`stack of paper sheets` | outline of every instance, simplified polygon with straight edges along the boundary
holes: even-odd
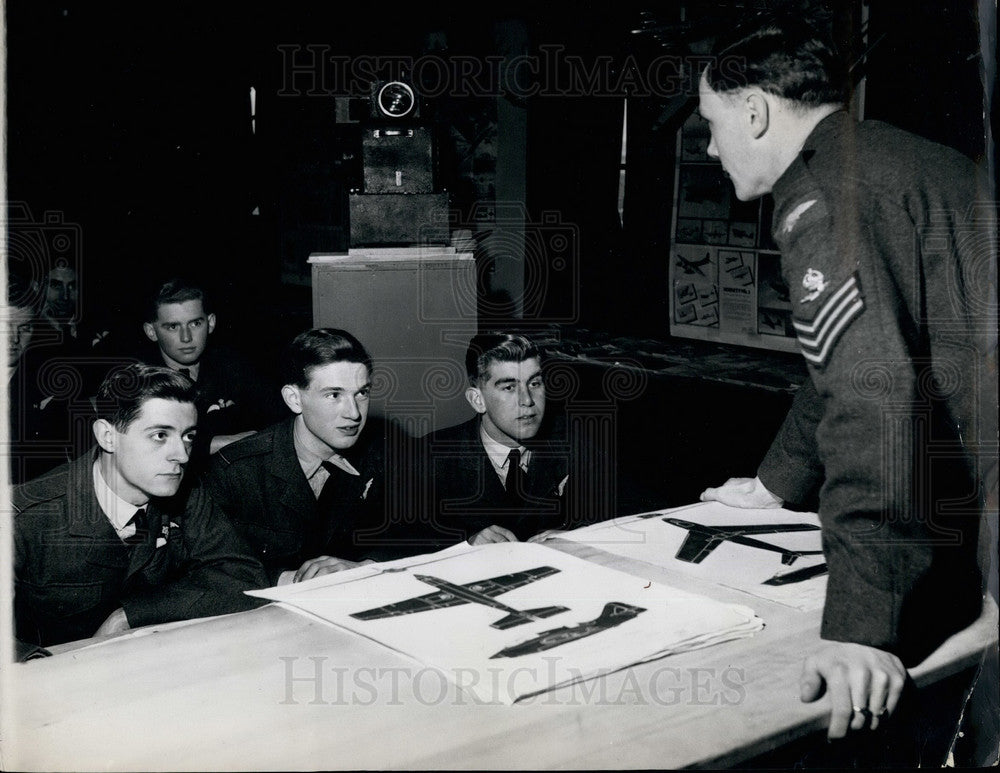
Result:
[[[823,553],[818,515],[779,509],[739,509],[716,502],[706,502],[663,511],[623,517],[560,534],[560,538],[583,543],[607,552],[641,561],[803,610],[820,609],[824,603],[827,577]]]
[[[348,629],[435,669],[483,702],[509,703],[563,685],[619,670],[633,664],[750,635],[762,628],[764,623],[746,606],[728,604],[588,562],[542,545],[527,543],[501,543],[474,547],[463,544],[438,553],[354,569],[294,585],[252,592],[335,626]]]

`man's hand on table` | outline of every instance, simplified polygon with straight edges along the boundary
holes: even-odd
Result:
[[[722,486],[715,488],[706,488],[698,498],[702,501],[718,501],[729,506],[748,509],[779,508],[783,506],[783,501],[768,490],[760,480],[758,476],[754,478],[730,478]]]
[[[478,545],[505,542],[516,542],[520,540],[509,530],[503,527],[494,524],[469,537],[467,541],[471,545]]]
[[[98,629],[93,635],[93,637],[118,635],[126,632],[130,630],[130,626],[127,617],[123,608],[118,608],[110,614]]]
[[[372,563],[373,561],[368,559],[358,562],[351,561],[329,556],[320,556],[313,559],[308,560],[295,572],[292,582],[300,582],[320,576],[345,570]]]
[[[826,693],[830,698],[830,718],[828,738],[835,739],[844,737],[849,729],[859,730],[869,725],[872,730],[877,729],[880,719],[894,711],[901,695],[906,678],[906,671],[899,659],[890,653],[876,648],[850,642],[830,642],[818,653],[805,659],[800,680],[800,697],[803,702],[813,702]]]
[[[536,543],[541,543],[551,538],[557,537],[565,532],[565,530],[555,529],[549,529],[538,533],[528,538],[527,542]]]

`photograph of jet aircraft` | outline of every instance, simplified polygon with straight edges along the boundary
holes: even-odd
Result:
[[[571,627],[566,626],[548,630],[524,642],[507,647],[491,656],[491,659],[506,657],[515,657],[537,653],[608,630],[636,617],[647,609],[620,602],[613,601],[606,604],[600,616],[592,620]]]
[[[676,559],[693,563],[699,563],[724,541],[728,541],[745,546],[780,553],[782,565],[790,566],[801,556],[822,554],[822,550],[793,550],[752,538],[746,535],[777,534],[781,533],[819,530],[819,525],[787,523],[783,524],[766,524],[719,526],[704,525],[672,517],[667,517],[662,519],[666,523],[688,530],[689,534],[681,545],[676,554]]]
[[[679,253],[676,254],[678,268],[682,269],[684,274],[692,274],[696,273],[702,276],[707,276],[701,267],[710,263],[711,259],[710,253],[706,253],[704,258],[697,260],[689,260]]]
[[[558,573],[558,569],[546,565],[531,569],[460,585],[431,575],[413,574],[414,578],[439,589],[434,592],[402,601],[350,614],[352,618],[364,621],[374,620],[451,607],[468,603],[475,603],[507,612],[506,616],[490,625],[501,630],[543,619],[568,611],[568,607],[550,606],[527,610],[517,610],[496,600],[496,596]]]

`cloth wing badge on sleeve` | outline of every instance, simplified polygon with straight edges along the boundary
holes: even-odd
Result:
[[[812,319],[807,322],[792,318],[792,322],[805,358],[811,364],[820,368],[825,366],[838,340],[853,320],[862,313],[865,307],[858,276],[855,272],[820,302]]]

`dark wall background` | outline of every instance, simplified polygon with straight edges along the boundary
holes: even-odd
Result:
[[[526,25],[530,54],[554,45],[591,63],[606,58],[618,75],[630,56],[641,67],[659,55],[686,51],[705,28],[678,32],[679,5],[602,4],[569,12],[508,4],[494,8],[433,9],[426,5],[355,7],[349,18],[333,3],[289,3],[256,8],[209,4],[174,4],[152,8],[132,4],[17,0],[6,5],[8,38],[8,199],[26,204],[37,223],[49,210],[80,226],[84,314],[104,314],[128,329],[139,316],[137,287],[159,275],[194,269],[218,291],[221,336],[270,345],[311,322],[309,287],[282,281],[282,261],[304,261],[309,252],[346,248],[346,191],[357,182],[356,127],[337,123],[331,95],[282,96],[283,44],[323,44],[339,56],[421,54],[431,33],[442,32],[454,51],[487,57],[503,47],[493,35],[497,24],[513,17]],[[666,338],[666,259],[673,176],[674,131],[685,114],[684,94],[667,97],[624,87],[611,94],[577,93],[522,99],[528,122],[526,205],[532,219],[552,211],[579,232],[579,272],[552,275],[541,317],[573,318],[582,325]],[[871,7],[872,39],[880,39],[870,58],[867,112],[980,157],[984,150],[978,33],[973,2],[882,5]],[[623,94],[631,89],[625,227],[616,212]],[[709,20],[737,18],[755,4],[720,2],[690,6]],[[441,122],[467,121],[485,102],[469,97],[440,110]],[[257,86],[257,135],[250,133],[249,85]]]
[[[225,13],[179,8],[172,12],[150,13],[137,6],[16,2],[8,5],[8,199],[26,203],[38,223],[49,210],[80,226],[81,294],[85,315],[110,314],[120,322],[138,318],[138,301],[145,283],[153,274],[179,272],[195,267],[239,306],[250,300],[264,274],[247,215],[251,181],[247,83],[251,56],[240,47],[240,29]]]
[[[983,64],[980,50],[979,25],[976,4],[967,2],[944,2],[940,3],[913,3],[901,14],[875,3],[871,13],[871,39],[878,42],[870,62],[866,101],[866,117],[887,121],[914,133],[956,148],[977,161],[983,158],[987,139],[984,129],[984,111],[989,108],[984,101]],[[990,31],[994,58],[996,54],[996,32]]]

